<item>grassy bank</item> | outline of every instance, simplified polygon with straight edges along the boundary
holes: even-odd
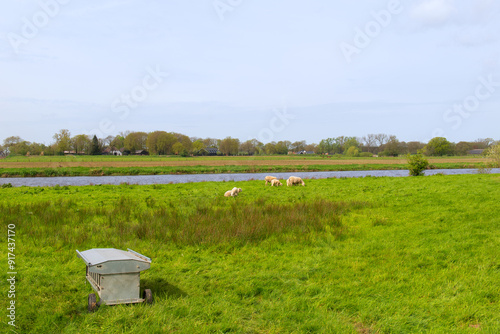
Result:
[[[139,186],[29,187],[0,188],[0,222],[5,228],[10,223],[16,225],[17,315],[18,332],[99,333],[212,333],[225,332],[248,333],[467,333],[500,331],[500,260],[498,250],[500,246],[500,175],[461,175],[406,178],[378,178],[306,180],[306,187],[265,187],[262,181],[203,183]],[[85,265],[74,251],[100,247],[131,248],[154,259],[150,269],[142,273],[141,286],[152,289],[155,300],[153,305],[103,306],[93,315],[86,312],[87,296],[92,290],[85,282]],[[223,198],[221,194],[235,186],[244,190],[237,198]],[[5,238],[2,242],[3,255],[7,248]]]
[[[226,173],[261,173],[284,172],[303,172],[326,171],[347,171],[370,170],[404,170],[409,168],[406,164],[341,164],[337,165],[235,165],[213,166],[167,166],[145,167],[71,167],[45,168],[0,168],[0,177],[41,177],[64,176],[99,176],[122,175],[153,175],[176,174],[203,174]],[[471,168],[479,168],[483,163],[474,162],[476,163],[437,163],[430,166],[431,169],[448,169]]]

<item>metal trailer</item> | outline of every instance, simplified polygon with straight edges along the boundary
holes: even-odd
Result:
[[[152,303],[152,294],[150,288],[143,291],[142,298],[140,298],[140,272],[150,268],[151,259],[130,249],[126,251],[112,248],[98,248],[80,252],[76,250],[77,254],[86,264],[86,277],[93,289],[99,296],[100,300],[98,305],[95,293],[89,294],[88,299],[88,308],[89,312],[94,312],[101,303],[108,305],[135,303],[139,303],[143,302]]]

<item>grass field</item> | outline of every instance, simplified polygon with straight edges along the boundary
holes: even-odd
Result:
[[[500,174],[401,178],[368,178],[306,180],[306,187],[265,187],[263,181],[203,183],[140,186],[28,187],[0,188],[0,220],[5,232],[9,224],[15,224],[17,333],[377,333],[500,333]],[[100,247],[131,248],[152,258],[152,268],[142,273],[141,286],[153,290],[154,305],[103,306],[95,313],[87,314],[87,295],[93,291],[85,281],[85,265],[74,251]],[[221,194],[236,185],[244,190],[237,198],[224,198]],[[6,265],[7,243],[4,237],[1,252]],[[6,313],[7,293],[5,288],[1,306]],[[0,277],[6,282],[6,268]],[[5,318],[1,326],[9,331]]]
[[[379,170],[407,169],[406,158],[343,158],[335,157],[329,158],[318,156],[268,156],[246,157],[194,157],[188,158],[156,156],[127,156],[123,157],[105,156],[73,156],[43,157],[11,157],[0,160],[0,177],[68,176],[109,175],[144,175],[167,174],[222,173],[290,172],[311,171]],[[432,168],[477,168],[486,162],[485,158],[475,157],[446,157],[444,158],[428,158]]]

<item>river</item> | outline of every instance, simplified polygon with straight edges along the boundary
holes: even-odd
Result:
[[[345,177],[401,177],[408,176],[408,170],[374,170],[372,171],[341,171],[319,172],[274,173],[248,173],[214,174],[161,175],[145,175],[123,176],[91,176],[69,177],[34,177],[12,178],[0,178],[0,185],[9,183],[13,186],[28,186],[32,187],[39,186],[77,186],[107,184],[118,185],[122,183],[144,185],[155,184],[185,183],[215,181],[215,182],[228,181],[236,181],[263,180],[265,176],[270,175],[276,176],[280,179],[286,179],[290,176],[298,176],[304,179],[344,178]],[[445,174],[443,175],[474,174],[478,173],[478,169],[435,169],[425,171],[425,175]],[[500,168],[493,168],[490,173],[500,173]]]

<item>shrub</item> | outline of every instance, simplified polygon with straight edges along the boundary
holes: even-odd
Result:
[[[423,171],[429,166],[429,162],[419,153],[420,154],[412,155],[408,154],[407,157],[408,166],[409,170],[409,175],[412,176],[420,176],[424,175]]]
[[[373,153],[367,152],[363,152],[358,155],[361,157],[372,157],[373,155]]]
[[[497,144],[491,147],[487,150],[487,157],[491,159],[492,161],[492,165],[495,167],[500,167],[500,143],[497,143]]]

